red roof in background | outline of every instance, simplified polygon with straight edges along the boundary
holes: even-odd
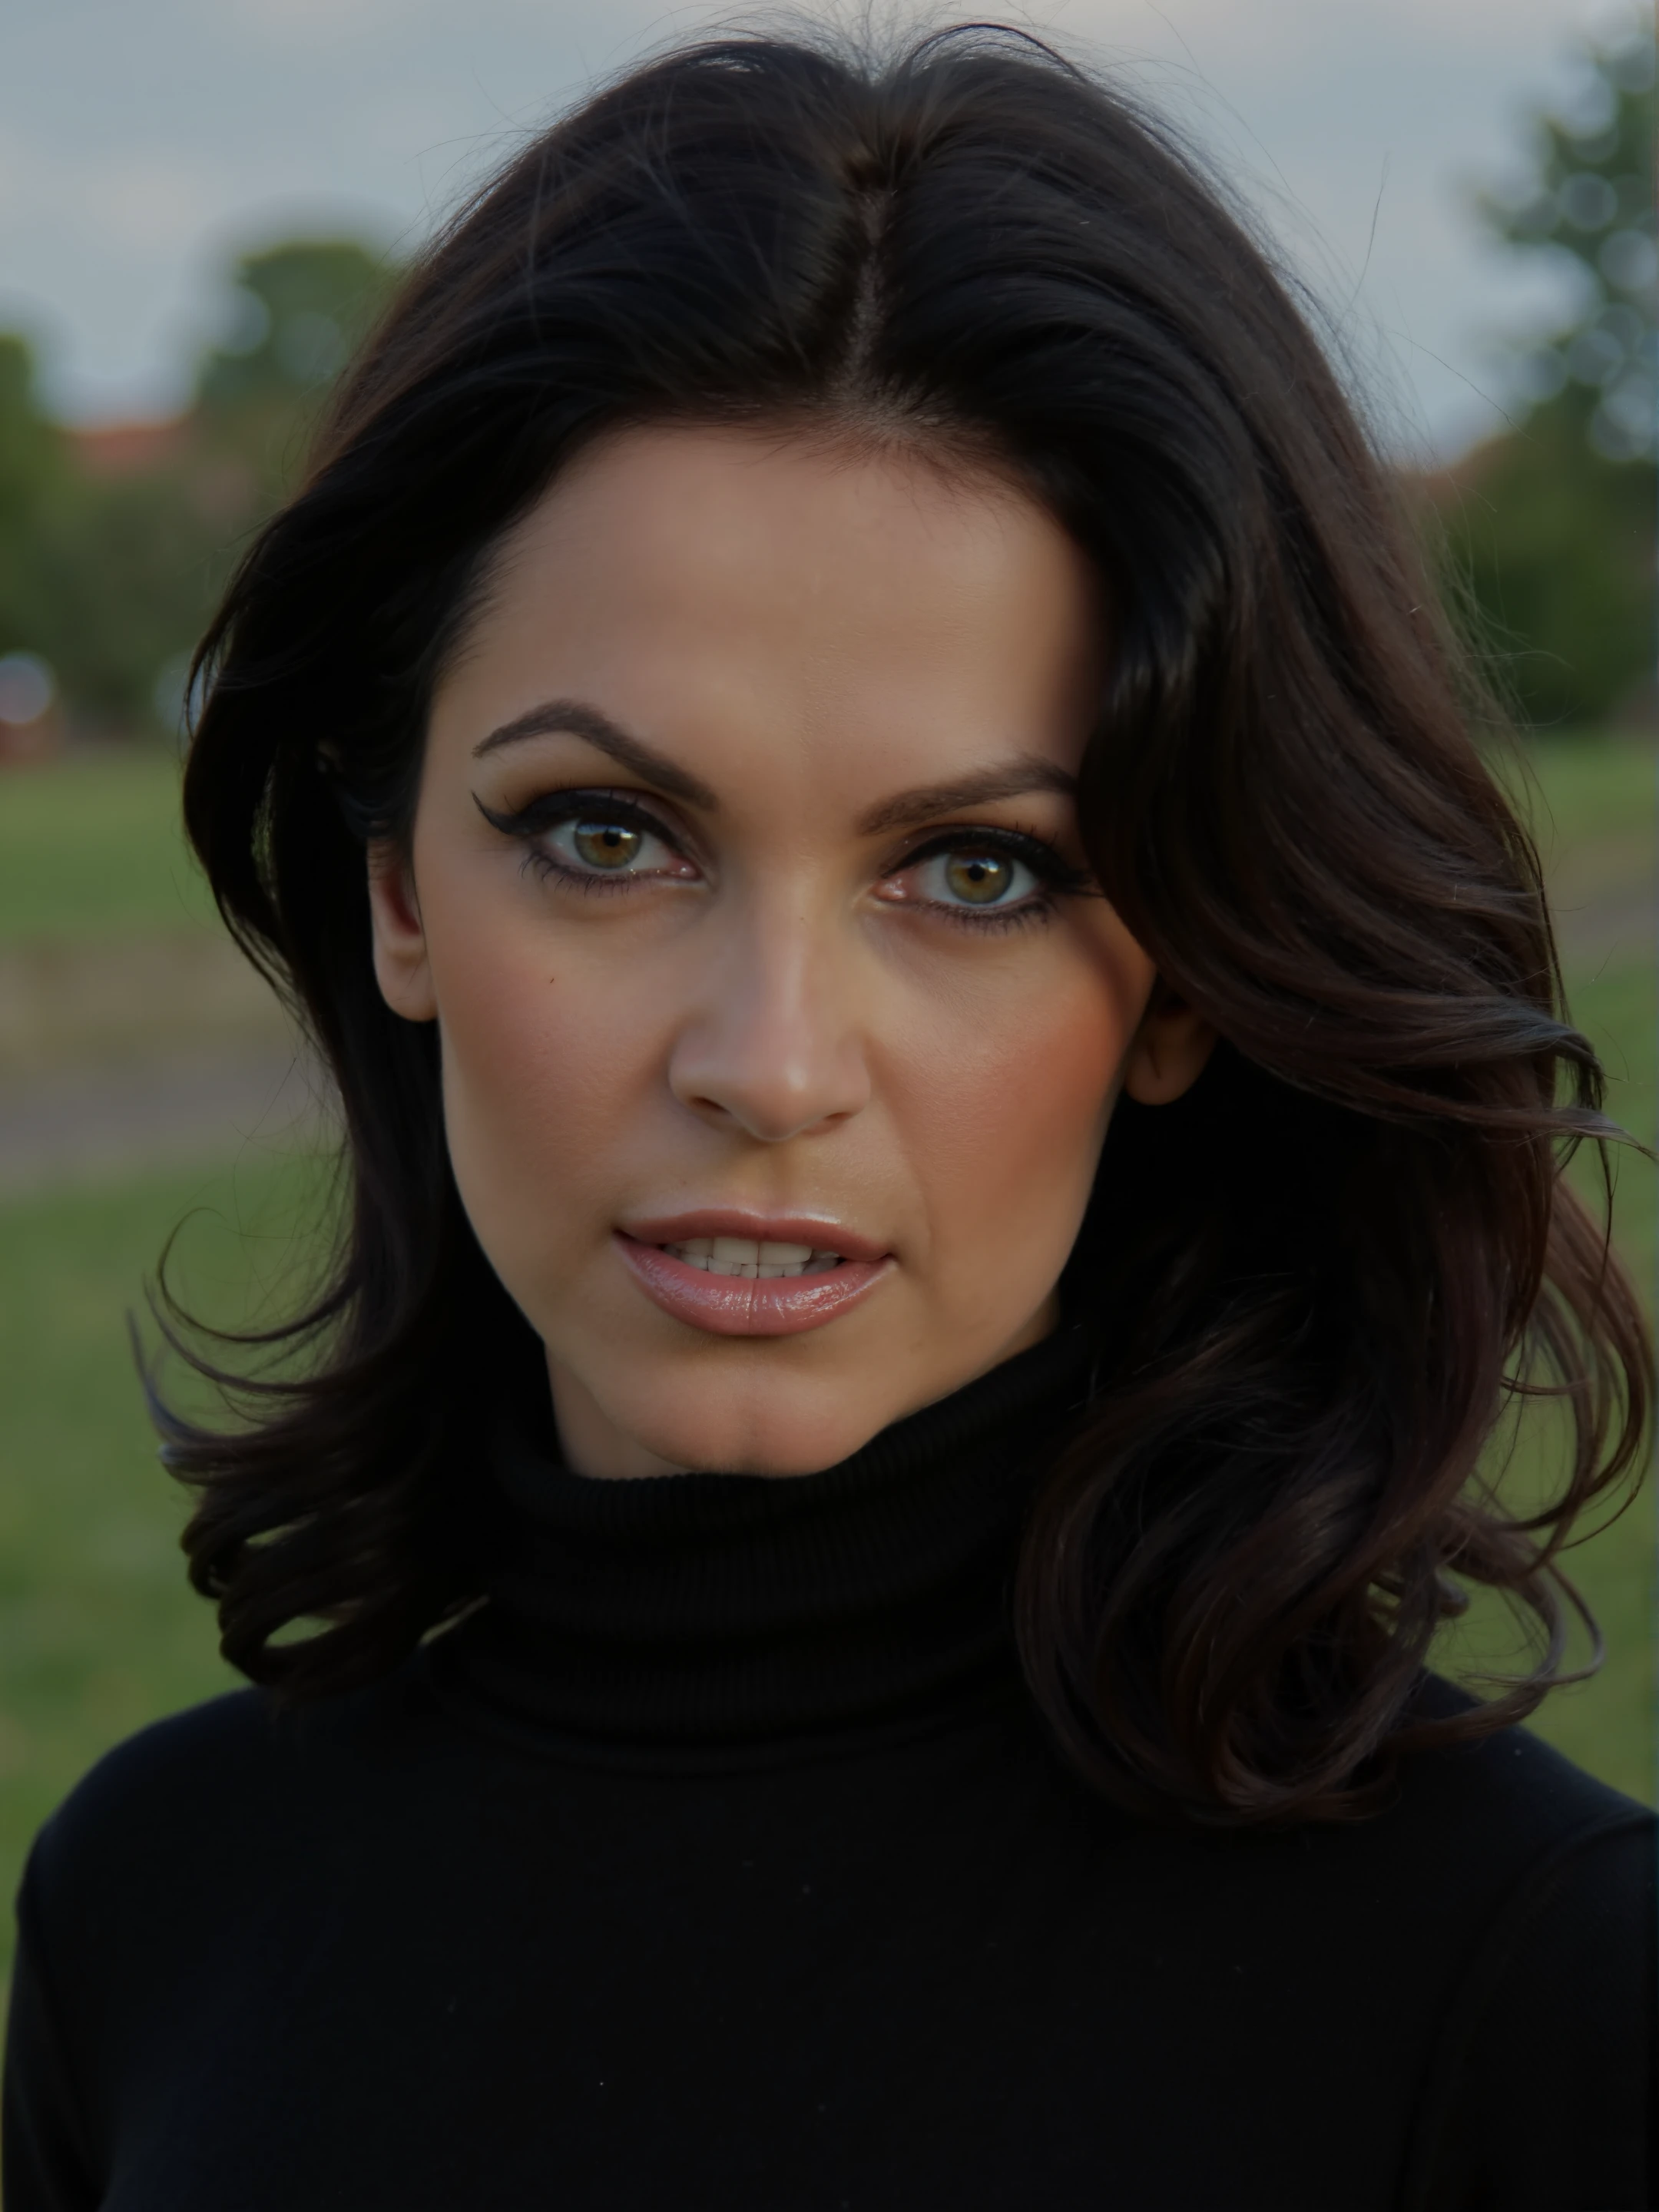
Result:
[[[181,418],[120,422],[89,428],[72,428],[69,434],[75,453],[90,475],[114,477],[141,472],[171,458],[185,441],[187,428]]]

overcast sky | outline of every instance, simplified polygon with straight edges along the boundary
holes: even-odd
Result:
[[[631,0],[6,0],[0,15],[0,324],[27,331],[41,351],[48,398],[72,417],[102,420],[169,411],[183,397],[189,362],[210,323],[215,273],[235,249],[293,234],[356,230],[378,241],[414,243],[460,192],[590,81],[654,43],[744,14],[706,6],[669,9]],[[1532,107],[1572,95],[1577,35],[1631,18],[1618,0],[1054,0],[1045,8],[1004,15],[1115,69],[1183,118],[1251,198],[1342,323],[1373,405],[1397,444],[1450,454],[1499,424],[1492,339],[1519,317],[1544,315],[1551,294],[1485,243],[1464,204],[1471,185],[1516,167]]]

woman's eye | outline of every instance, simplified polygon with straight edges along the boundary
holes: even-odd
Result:
[[[637,858],[644,841],[640,832],[616,823],[578,822],[571,825],[572,841],[578,857],[594,867],[609,870],[622,869]]]
[[[656,872],[673,866],[675,858],[663,839],[626,821],[597,816],[573,817],[544,832],[541,842],[553,857],[576,872],[615,876]]]
[[[917,887],[920,896],[940,905],[982,909],[1018,905],[1039,887],[1036,873],[1026,863],[1008,854],[986,849],[964,848],[939,853],[924,861],[917,870]]]

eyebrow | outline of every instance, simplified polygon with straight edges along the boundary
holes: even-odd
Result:
[[[567,734],[580,738],[665,794],[707,811],[718,811],[718,801],[713,791],[699,779],[636,737],[623,730],[599,708],[576,701],[550,701],[544,703],[494,730],[472,749],[475,759],[505,746],[542,735]]]
[[[599,708],[580,701],[563,700],[544,702],[491,732],[473,748],[474,757],[542,735],[569,734],[580,738],[665,793],[708,812],[718,811],[717,795],[697,777],[620,726]],[[949,814],[1042,790],[1074,799],[1077,779],[1048,758],[1026,754],[972,775],[899,793],[866,812],[858,824],[860,835],[871,837],[907,829]]]
[[[866,813],[859,823],[860,834],[870,836],[909,828],[935,817],[1043,790],[1074,799],[1077,788],[1076,778],[1054,763],[1040,756],[1028,755],[988,768],[971,775],[901,793]]]

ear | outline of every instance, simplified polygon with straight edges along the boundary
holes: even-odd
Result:
[[[1214,1045],[1217,1034],[1208,1022],[1158,978],[1129,1052],[1123,1075],[1122,1091],[1139,1103],[1152,1105],[1171,1103],[1188,1091],[1200,1073]]]
[[[435,1019],[437,1010],[422,924],[410,866],[405,854],[390,840],[371,842],[368,852],[368,881],[375,972],[381,994],[391,1010],[410,1021],[422,1022]]]

